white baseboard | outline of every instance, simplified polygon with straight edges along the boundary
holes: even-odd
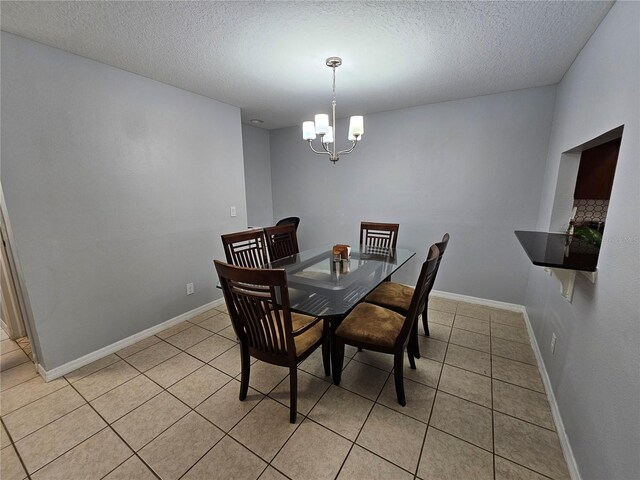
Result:
[[[539,371],[546,391],[554,422],[559,439],[569,471],[572,480],[581,480],[581,476],[567,435],[564,426],[559,409],[545,365],[525,307],[522,305],[503,302],[441,291],[432,290],[432,295],[451,300],[460,301],[497,308],[520,312],[523,314],[531,345],[535,355]]]
[[[436,290],[432,290],[431,295],[447,299],[486,306],[513,311],[521,312],[524,310],[524,306],[517,304],[510,303],[486,299],[470,296],[459,294]]]
[[[568,468],[572,480],[581,480],[580,472],[567,435],[564,426],[557,402],[552,387],[542,356],[537,340],[535,336],[525,307],[523,305],[522,310],[529,336],[534,352],[550,406],[556,429]]]
[[[174,317],[166,321],[99,349],[67,363],[49,370],[45,370],[40,364],[36,365],[36,369],[46,382],[53,380],[95,361],[133,344],[138,342],[174,325],[180,323],[216,306],[224,304],[224,298],[221,298]]]

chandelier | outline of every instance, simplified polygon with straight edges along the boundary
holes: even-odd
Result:
[[[307,121],[303,122],[303,139],[307,141],[312,151],[317,154],[324,154],[329,155],[329,159],[335,164],[339,159],[339,155],[352,153],[364,133],[363,122],[363,116],[351,116],[350,121],[348,135],[348,140],[352,142],[351,147],[337,152],[334,136],[334,130],[336,123],[336,103],[335,74],[336,68],[342,64],[342,59],[338,57],[330,57],[326,59],[326,65],[332,69],[333,73],[332,125],[329,124],[329,116],[326,114],[319,114],[315,115],[315,122],[311,121]],[[318,134],[320,137],[320,144],[323,150],[316,150],[312,143]]]

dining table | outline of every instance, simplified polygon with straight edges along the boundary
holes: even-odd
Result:
[[[325,246],[302,251],[297,254],[267,263],[264,268],[281,269],[286,270],[290,307],[292,311],[324,319],[331,332],[335,330],[345,316],[373,290],[409,261],[416,253],[406,248],[391,248],[361,245],[351,249],[350,259],[335,259],[332,246]],[[329,355],[325,355],[324,369],[326,375],[330,375]],[[323,348],[330,349],[329,339],[332,335],[328,335],[326,344]]]

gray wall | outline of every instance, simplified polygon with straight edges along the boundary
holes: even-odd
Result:
[[[293,214],[301,217],[300,246],[304,248],[344,242],[357,245],[360,221],[396,222],[400,224],[399,244],[419,252],[410,265],[393,276],[395,280],[412,284],[416,281],[420,262],[424,260],[428,246],[449,232],[452,239],[436,285],[441,290],[520,304],[524,301],[528,269],[524,254],[513,233],[517,229],[534,229],[537,220],[555,93],[553,86],[447,102],[365,116],[365,134],[361,143],[352,154],[342,157],[335,166],[326,157],[313,154],[301,137],[300,127],[271,131],[271,151],[274,215],[278,217]],[[338,121],[338,145],[345,145],[347,124]]]
[[[40,342],[39,359],[48,370],[220,297],[216,289],[212,258],[223,258],[219,234],[246,227],[246,217],[240,109],[9,34],[2,33],[1,151],[2,161],[1,179]],[[187,297],[185,284],[194,281],[197,294]],[[230,205],[238,206],[238,217],[231,219],[229,214]]]
[[[247,125],[242,125],[242,132],[244,159],[244,169],[246,192],[247,213],[248,225],[253,226],[268,226],[274,224],[273,211],[271,177],[271,169],[269,139],[269,131]]]
[[[544,231],[550,227],[561,153],[620,125],[625,124],[598,268],[598,277],[595,285],[578,275],[572,304],[559,295],[559,282],[536,267],[531,267],[526,305],[582,477],[586,479],[640,479],[640,227],[640,122],[640,4],[632,2],[617,2],[591,38],[559,85],[538,227]],[[553,356],[550,351],[550,339],[554,331],[560,335]]]

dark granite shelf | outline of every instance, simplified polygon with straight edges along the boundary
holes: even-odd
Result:
[[[516,236],[533,264],[539,266],[590,272],[596,271],[599,252],[599,248],[587,242],[565,234],[528,231],[515,231]]]

